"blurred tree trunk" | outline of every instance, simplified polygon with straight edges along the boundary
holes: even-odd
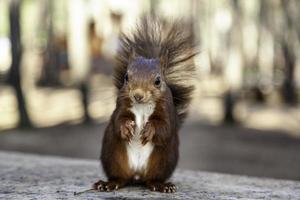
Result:
[[[58,42],[55,37],[54,35],[53,28],[53,12],[54,2],[52,1],[45,1],[43,5],[45,6],[44,10],[45,10],[44,16],[43,17],[47,19],[48,19],[48,23],[44,24],[43,25],[45,30],[47,30],[47,45],[46,50],[43,55],[43,66],[41,76],[39,82],[38,80],[38,85],[43,86],[50,86],[54,87],[61,86],[60,77],[60,71],[61,73],[59,58],[59,51]]]
[[[233,93],[233,92],[229,90],[224,95],[223,99],[224,115],[223,122],[227,124],[235,124],[236,122],[236,120],[234,114],[234,110],[236,102],[236,97]]]
[[[287,42],[283,41],[282,48],[284,59],[285,68],[284,69],[284,81],[282,87],[282,93],[284,101],[289,105],[293,105],[297,104],[297,95],[296,90],[294,76],[295,66],[296,60],[295,62],[295,57],[293,52],[288,45]]]
[[[230,1],[230,3],[232,7],[233,15],[233,25],[230,31],[229,30],[229,35],[227,43],[227,49],[239,48],[240,51],[242,51],[241,24],[240,20],[242,16],[242,12],[240,8],[239,1],[235,0]],[[233,124],[237,122],[234,113],[234,109],[237,102],[237,95],[233,95],[233,88],[231,84],[229,84],[229,88],[227,92],[224,94],[223,99],[223,106],[224,110],[223,123],[228,123]]]
[[[20,7],[21,1],[17,0],[11,0],[10,3],[9,13],[10,25],[10,35],[11,45],[12,63],[9,74],[9,84],[11,84],[15,90],[17,99],[19,116],[19,127],[30,127],[32,126],[26,107],[26,102],[23,93],[21,85],[22,81],[22,76],[20,72],[20,64],[22,56],[21,36],[20,23]]]
[[[293,23],[292,18],[290,15],[290,10],[289,12],[288,5],[289,1],[283,0],[281,2],[286,23],[287,29],[286,28],[287,32],[288,33],[282,34],[281,45],[282,50],[284,59],[284,66],[285,64],[284,73],[284,81],[282,87],[282,95],[285,102],[286,103],[290,105],[294,105],[297,104],[297,96],[295,84],[294,76],[296,61],[296,57],[294,54],[293,43],[296,42],[292,40],[295,38],[291,38],[291,33],[293,29],[298,27],[294,27]]]
[[[82,122],[87,123],[93,122],[92,121],[92,119],[90,115],[88,110],[89,98],[89,88],[87,82],[88,81],[83,81],[80,85],[80,90],[82,97],[82,99],[81,99],[84,111],[84,121]]]

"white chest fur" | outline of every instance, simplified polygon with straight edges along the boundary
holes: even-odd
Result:
[[[127,144],[127,151],[129,167],[136,172],[142,171],[143,170],[147,167],[148,161],[153,149],[153,144],[149,142],[143,146],[141,143],[140,138],[141,134],[140,134],[144,126],[147,122],[150,115],[153,113],[154,109],[154,105],[152,104],[134,104],[131,109],[131,110],[135,116],[135,121],[136,125],[135,132],[132,138],[130,143]]]

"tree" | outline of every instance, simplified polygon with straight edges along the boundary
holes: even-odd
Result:
[[[20,9],[21,1],[17,0],[11,0],[10,3],[9,13],[10,27],[10,34],[11,48],[12,62],[9,74],[9,81],[8,79],[9,84],[11,84],[15,91],[17,99],[19,116],[19,127],[30,127],[32,126],[26,107],[26,102],[21,85],[22,81],[22,76],[20,72],[20,66],[22,55],[21,35],[20,22]]]
[[[282,87],[282,93],[284,101],[289,105],[293,105],[297,104],[298,98],[297,100],[297,95],[294,76],[296,65],[296,58],[295,53],[293,47],[293,43],[295,43],[296,42],[292,40],[294,39],[290,39],[291,33],[293,29],[297,32],[296,25],[293,24],[293,20],[290,14],[288,7],[288,3],[290,3],[285,0],[282,0],[281,3],[283,8],[283,12],[285,17],[286,25],[286,30],[288,31],[285,31],[287,35],[282,34],[281,42],[281,46],[283,54],[285,67],[284,74],[284,79]],[[299,37],[299,32],[298,35]]]

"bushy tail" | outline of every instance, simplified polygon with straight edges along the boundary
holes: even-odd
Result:
[[[195,66],[192,58],[197,54],[192,31],[189,25],[180,21],[168,23],[159,18],[151,17],[143,17],[134,32],[130,35],[122,34],[120,38],[120,48],[117,55],[117,65],[114,71],[114,81],[115,85],[119,90],[123,84],[123,78],[127,70],[130,55],[132,51],[136,52],[137,54],[146,58],[159,58],[161,61],[161,66],[166,82],[172,93],[174,103],[180,122],[183,122],[187,114],[187,108],[190,103],[192,94],[194,87],[191,82],[191,79],[195,72]]]

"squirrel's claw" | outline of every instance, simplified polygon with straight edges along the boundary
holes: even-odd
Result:
[[[146,143],[153,140],[152,139],[155,133],[155,129],[152,124],[148,122],[145,126],[143,130],[142,129],[141,137],[141,141],[142,145],[148,144]]]
[[[130,120],[129,120],[127,121],[126,122],[126,127],[128,128],[131,135],[132,137],[134,134],[135,122]]]
[[[131,120],[127,120],[127,121],[124,122],[126,123],[121,124],[120,128],[121,136],[121,137],[129,142],[130,142],[131,138],[133,135],[134,134],[135,122]]]
[[[99,181],[93,184],[93,189],[94,189],[101,192],[109,192],[114,190],[118,190],[120,186],[120,183],[116,181],[110,181],[104,182],[106,181],[99,180]]]

